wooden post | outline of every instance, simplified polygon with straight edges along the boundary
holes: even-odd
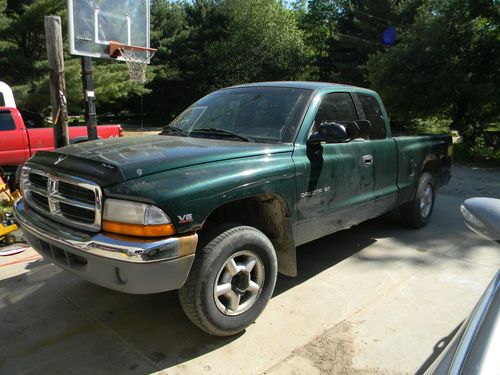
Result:
[[[58,16],[45,16],[45,27],[50,85],[52,112],[52,117],[54,125],[54,140],[55,148],[65,146],[69,144],[68,128],[67,119],[68,119],[64,73],[64,65],[63,42],[61,24],[61,18]]]
[[[92,69],[91,58],[87,56],[83,56],[81,59],[82,75],[83,98],[84,102],[86,127],[87,125],[88,140],[98,140],[97,123],[97,117],[96,112],[94,88],[92,76]]]

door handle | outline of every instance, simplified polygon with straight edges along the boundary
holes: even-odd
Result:
[[[365,155],[363,155],[363,161],[365,166],[368,166],[373,164],[373,156],[369,154]]]

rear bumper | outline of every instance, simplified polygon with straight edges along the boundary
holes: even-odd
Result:
[[[14,210],[16,219],[24,231],[25,237],[34,249],[44,257],[60,267],[79,276],[88,281],[118,291],[134,294],[145,294],[156,293],[180,288],[186,280],[192,264],[197,243],[197,234],[191,235],[150,240],[113,236],[103,233],[94,234],[73,229],[50,220],[31,209],[20,199],[15,203]]]

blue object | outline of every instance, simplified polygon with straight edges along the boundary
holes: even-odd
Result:
[[[395,42],[397,37],[397,32],[395,28],[393,27],[389,27],[385,29],[382,34],[382,43],[387,46],[391,46],[394,45]]]

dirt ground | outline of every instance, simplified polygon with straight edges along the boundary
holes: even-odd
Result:
[[[315,338],[303,346],[294,350],[285,360],[265,374],[285,374],[288,370],[295,374],[349,374],[358,375],[365,374],[370,375],[399,374],[399,371],[385,371],[378,368],[364,368],[360,370],[353,367],[353,352],[355,351],[352,332],[357,325],[345,320]],[[500,168],[491,168],[471,167],[460,165],[454,165],[451,179],[449,183],[439,191],[439,193],[463,199],[480,196],[500,199]]]
[[[157,135],[161,130],[162,129],[149,130],[145,131],[135,130],[129,130],[125,129],[123,133],[124,137],[138,136],[153,135]]]
[[[441,194],[456,196],[464,199],[477,196],[488,197],[500,199],[500,166],[497,168],[468,167],[457,164],[453,166],[452,173],[452,178],[449,184],[440,190]]]

